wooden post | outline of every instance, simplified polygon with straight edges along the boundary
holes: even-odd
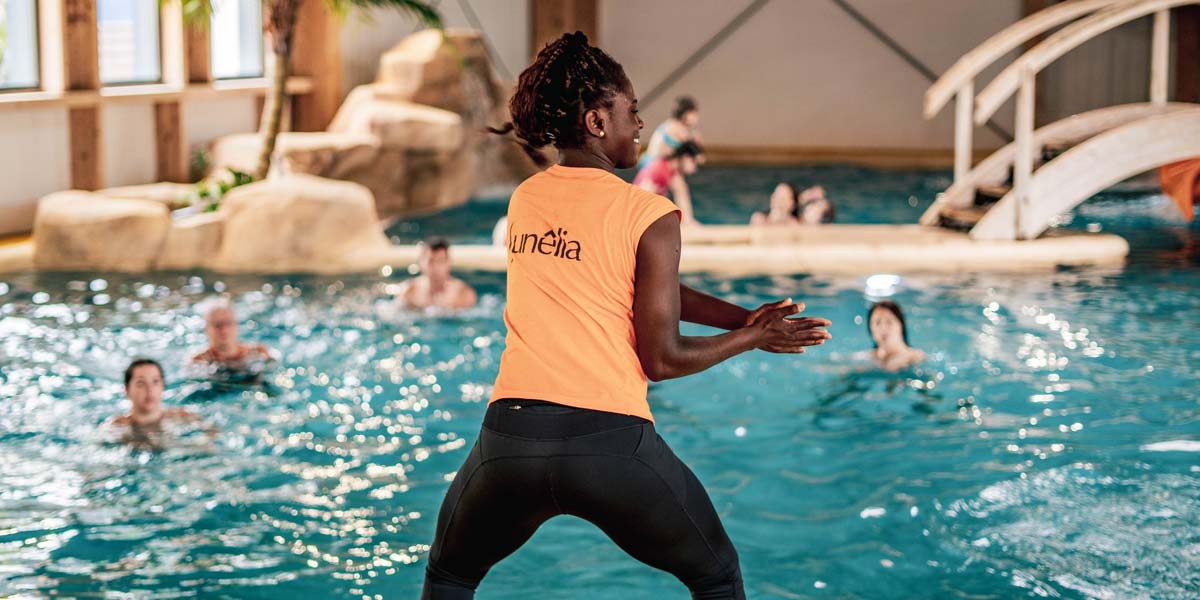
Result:
[[[1179,7],[1175,11],[1176,25],[1175,100],[1179,102],[1200,102],[1200,6],[1192,5]]]
[[[292,75],[309,77],[313,82],[312,90],[308,93],[293,97],[291,105],[291,117],[292,129],[296,131],[324,131],[333,118],[343,99],[342,86],[342,65],[340,47],[340,23],[338,17],[330,12],[325,2],[306,1],[302,3],[298,15],[291,61]]]
[[[1169,66],[1170,14],[1168,8],[1156,12],[1154,16],[1152,35],[1152,56],[1150,84],[1150,102],[1156,105],[1166,105],[1167,97],[1169,74],[1168,70]]]
[[[188,182],[188,158],[183,143],[185,127],[180,100],[168,100],[154,103],[156,178],[161,181]],[[190,56],[187,42],[189,26],[185,28],[181,0],[172,0],[160,4],[160,30],[163,82],[182,89],[189,84]]]
[[[973,145],[973,125],[972,112],[974,105],[973,81],[968,81],[959,88],[956,97],[954,161],[954,179],[956,183],[964,179],[972,169]]]
[[[154,104],[155,127],[156,175],[158,180],[185,183],[189,181],[188,164],[183,139],[183,123],[181,105],[179,101],[167,101]]]
[[[531,52],[534,56],[547,44],[556,39],[564,33],[582,31],[592,44],[598,44],[597,15],[597,0],[531,0]]]
[[[72,189],[97,190],[103,187],[103,176],[101,146],[101,127],[99,106],[71,107],[68,112],[71,182]]]
[[[203,84],[210,83],[213,79],[211,67],[210,40],[211,31],[209,26],[198,24],[189,24],[185,26],[184,36],[186,64],[186,79],[188,83],[197,84]]]
[[[96,0],[62,0],[58,14],[61,33],[61,84],[64,91],[100,89],[98,52]],[[93,190],[103,187],[102,136],[100,109],[98,105],[71,107],[68,111],[71,186],[76,189]]]
[[[1015,132],[1016,154],[1014,160],[1014,235],[1015,239],[1025,239],[1023,221],[1029,207],[1029,198],[1032,175],[1034,154],[1036,150],[1034,142],[1035,96],[1035,87],[1036,77],[1033,71],[1027,68],[1021,72],[1021,81],[1016,103]]]

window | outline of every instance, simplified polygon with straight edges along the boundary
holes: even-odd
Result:
[[[211,27],[210,50],[213,78],[218,79],[260,77],[264,74],[262,10],[262,0],[216,0],[213,4]]]
[[[38,88],[39,84],[38,50],[36,0],[0,0],[0,91],[8,90]]]
[[[159,29],[159,0],[97,0],[97,18],[100,79],[103,84],[151,83],[161,81],[161,71]]]

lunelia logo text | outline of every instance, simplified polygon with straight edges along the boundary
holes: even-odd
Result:
[[[509,251],[514,254],[533,253],[576,261],[581,261],[581,247],[578,241],[566,239],[568,232],[560,228],[553,228],[539,235],[530,233],[524,234],[512,234]]]

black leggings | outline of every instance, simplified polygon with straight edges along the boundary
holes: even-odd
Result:
[[[695,599],[745,599],[737,555],[703,486],[656,433],[652,423],[638,417],[574,408],[539,401],[501,400],[489,405],[478,441],[453,480],[439,513],[434,543],[431,549],[422,599],[467,600],[491,567],[523,545],[544,521],[561,514],[575,515],[596,525],[633,558],[674,575],[690,589]]]

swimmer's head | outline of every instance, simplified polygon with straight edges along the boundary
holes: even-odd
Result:
[[[126,395],[132,404],[134,412],[143,413],[151,412],[160,407],[165,384],[162,369],[158,362],[148,359],[136,359],[125,369],[124,378]]]
[[[513,130],[531,158],[541,166],[547,162],[537,149],[550,145],[560,149],[588,148],[603,154],[618,168],[628,168],[636,165],[639,133],[644,124],[637,114],[637,103],[632,84],[620,64],[602,50],[590,45],[582,31],[562,35],[539,51],[533,62],[520,74],[515,92],[509,103],[512,121],[500,129],[490,130],[502,134]]]
[[[698,106],[695,100],[689,96],[681,96],[676,99],[676,103],[672,111],[671,116],[680,121],[689,128],[697,126],[700,118]]]
[[[668,157],[671,160],[677,160],[677,167],[679,171],[686,175],[690,175],[696,173],[699,157],[704,153],[698,144],[689,141],[683,143],[673,151]]]
[[[836,216],[834,205],[825,195],[824,187],[818,186],[813,186],[803,191],[798,200],[797,216],[802,223],[819,224],[832,223]]]
[[[772,212],[794,214],[797,212],[797,194],[796,189],[792,184],[785,182],[780,182],[775,188],[770,197],[770,208]]]
[[[867,324],[869,332],[876,348],[883,346],[893,346],[898,342],[902,342],[907,347],[908,341],[905,319],[899,305],[892,301],[881,301],[873,304],[868,313]]]
[[[431,238],[420,245],[418,264],[422,274],[434,280],[443,281],[450,277],[451,267],[449,256],[449,244],[444,238]]]
[[[205,332],[211,348],[224,353],[228,353],[236,351],[239,342],[237,321],[232,306],[228,303],[221,300],[212,304],[205,312]]]

